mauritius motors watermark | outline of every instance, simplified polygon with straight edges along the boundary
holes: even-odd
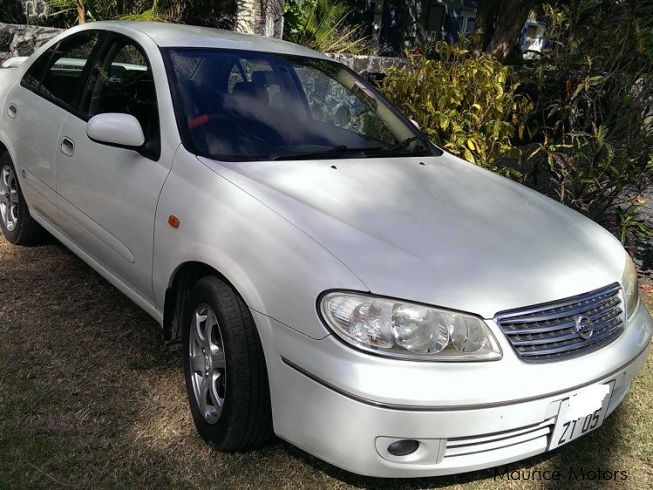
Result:
[[[623,482],[627,481],[629,476],[627,471],[602,468],[591,468],[580,466],[570,466],[566,468],[551,470],[523,469],[512,469],[508,467],[494,468],[494,481],[611,481]]]

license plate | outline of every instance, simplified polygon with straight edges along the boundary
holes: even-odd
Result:
[[[602,425],[606,415],[612,390],[614,385],[614,381],[609,383],[593,385],[578,391],[562,401],[560,407],[552,437],[548,449],[554,449],[570,442]]]

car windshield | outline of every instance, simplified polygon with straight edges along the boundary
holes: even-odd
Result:
[[[175,48],[164,51],[171,82],[177,119],[185,146],[196,154],[220,160],[234,161],[331,158],[361,158],[432,155],[437,151],[412,124],[404,119],[366,83],[342,65],[328,60],[264,53],[211,49]]]

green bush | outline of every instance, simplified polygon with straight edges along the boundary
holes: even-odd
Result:
[[[84,5],[87,17],[87,21],[95,21],[113,19],[117,17],[117,0],[84,0]],[[61,25],[68,27],[77,21],[77,0],[46,0],[51,9],[50,16],[53,20],[61,21]]]
[[[109,20],[118,19],[145,21],[164,21],[184,23],[222,28],[233,28],[236,3],[228,0],[84,0],[87,21]],[[47,23],[60,27],[68,27],[77,23],[77,0],[45,0],[51,6],[50,15]]]
[[[556,8],[547,7],[548,31],[551,47],[527,74],[526,82],[536,104],[532,120],[532,133],[538,135],[537,147],[529,156],[536,163],[546,168],[554,197],[608,227],[626,243],[631,232],[650,239],[651,231],[634,219],[639,196],[653,181],[653,5],[642,2],[613,2],[593,0],[576,2]]]
[[[393,67],[387,71],[381,85],[381,91],[407,115],[418,123],[422,131],[436,144],[450,152],[476,164],[507,174],[516,174],[514,167],[500,165],[500,157],[520,158],[520,152],[513,142],[514,137],[522,137],[532,105],[527,98],[517,93],[518,85],[512,81],[510,70],[489,55],[476,55],[463,44],[450,46],[444,42],[437,42],[431,48],[429,58],[421,54],[411,55],[406,66]],[[431,55],[439,59],[430,59]]]

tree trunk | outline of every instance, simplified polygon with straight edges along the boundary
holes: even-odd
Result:
[[[520,34],[531,10],[539,2],[516,0],[486,0],[479,2],[478,19],[481,34],[482,50],[502,61],[518,43]]]
[[[282,38],[283,32],[283,25],[285,0],[267,0],[262,2],[264,10],[264,20],[265,24],[264,29],[264,35],[270,37]]]
[[[373,23],[372,44],[372,48],[374,53],[378,54],[381,48],[380,43],[380,39],[382,27],[383,20],[384,4],[384,0],[375,0],[374,14]]]
[[[249,33],[251,34],[256,33],[256,14],[259,6],[259,2],[255,0],[237,0],[236,13],[236,22],[234,28],[235,31],[245,33]]]
[[[76,0],[76,7],[78,24],[82,24],[86,23],[86,17],[85,0]]]

